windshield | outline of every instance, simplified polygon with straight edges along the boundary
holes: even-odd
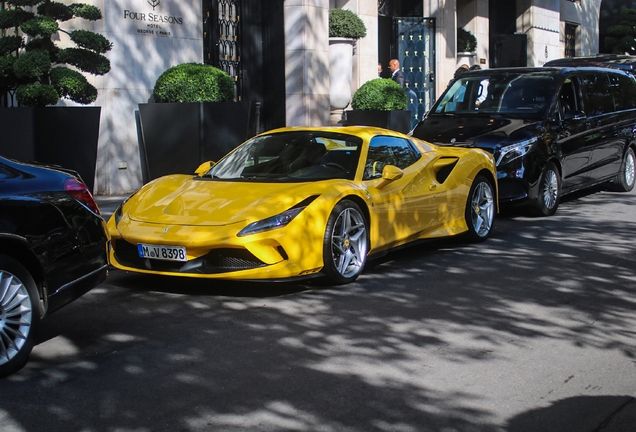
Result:
[[[278,133],[256,137],[243,144],[213,167],[202,176],[229,180],[278,181],[307,181],[319,179],[354,179],[363,139],[349,135],[316,131],[299,131]]]
[[[434,112],[438,114],[450,113],[455,114],[487,114],[500,113],[511,117],[528,118],[540,118],[544,116],[550,104],[556,88],[555,77],[545,74],[517,74],[493,75],[482,75],[463,77],[454,82],[452,86],[435,107]]]

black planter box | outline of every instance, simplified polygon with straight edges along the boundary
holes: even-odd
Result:
[[[346,125],[359,125],[380,127],[404,133],[408,133],[410,130],[411,112],[407,110],[394,110],[390,111],[374,110],[350,110],[346,112],[347,120]]]
[[[87,107],[57,107],[22,107],[0,108],[0,129],[2,133],[0,140],[0,155],[26,162],[36,162],[56,165],[76,171],[92,193],[94,186],[101,108],[93,106]]]
[[[199,165],[206,161],[216,161],[256,133],[253,124],[253,105],[249,102],[196,102],[194,103],[155,103],[139,104],[141,139],[140,152],[144,183],[168,174],[192,174]]]

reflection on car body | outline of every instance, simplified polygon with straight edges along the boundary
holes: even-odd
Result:
[[[618,70],[603,68],[506,68],[469,72],[457,79],[439,99],[428,114],[411,132],[413,136],[438,144],[481,148],[492,153],[497,163],[500,204],[525,204],[533,215],[551,215],[557,210],[561,195],[608,181],[616,191],[630,191],[634,185],[634,159],[636,120],[636,82],[634,77]]]
[[[147,184],[123,203],[107,223],[112,240],[111,263],[119,269],[146,273],[207,278],[246,280],[275,280],[322,276],[335,285],[351,282],[359,276],[368,257],[417,240],[463,234],[474,241],[485,240],[491,232],[496,210],[496,185],[494,163],[490,154],[478,149],[440,148],[396,132],[373,127],[337,127],[333,128],[284,128],[264,133],[245,142],[217,163],[206,162],[196,170],[196,174],[166,176]]]
[[[108,270],[107,251],[108,238],[104,221],[92,196],[75,172],[64,172],[57,168],[20,163],[0,157],[0,376],[5,376],[18,370],[25,364],[33,346],[40,319],[79,297],[105,279]]]

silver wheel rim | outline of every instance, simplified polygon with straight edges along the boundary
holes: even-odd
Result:
[[[7,363],[17,355],[25,344],[30,331],[33,317],[32,305],[27,288],[19,279],[10,273],[0,270],[0,365]]]
[[[352,208],[345,208],[338,216],[335,222],[331,238],[331,243],[332,257],[335,267],[339,274],[346,278],[352,277],[358,274],[362,269],[367,251],[367,240],[365,220],[361,214],[356,210]]]
[[[473,228],[476,234],[481,237],[485,237],[490,232],[494,218],[494,201],[492,189],[487,182],[480,182],[474,190],[471,202],[471,215]]]
[[[627,156],[625,163],[624,178],[627,185],[630,186],[634,183],[635,175],[635,167],[634,154],[630,151]]]
[[[557,201],[558,195],[558,179],[556,173],[552,170],[548,170],[545,175],[544,181],[543,196],[544,203],[547,209],[551,209],[555,206]]]

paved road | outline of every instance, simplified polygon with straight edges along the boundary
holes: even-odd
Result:
[[[47,318],[29,365],[21,372],[0,382],[0,430],[7,431],[555,431],[622,431],[612,415],[630,413],[636,391],[636,195],[600,192],[567,201],[552,218],[529,218],[510,214],[499,217],[493,237],[483,244],[467,245],[457,241],[441,241],[404,249],[370,265],[356,283],[341,288],[306,284],[246,284],[150,277],[112,271],[107,281],[82,298]]]

